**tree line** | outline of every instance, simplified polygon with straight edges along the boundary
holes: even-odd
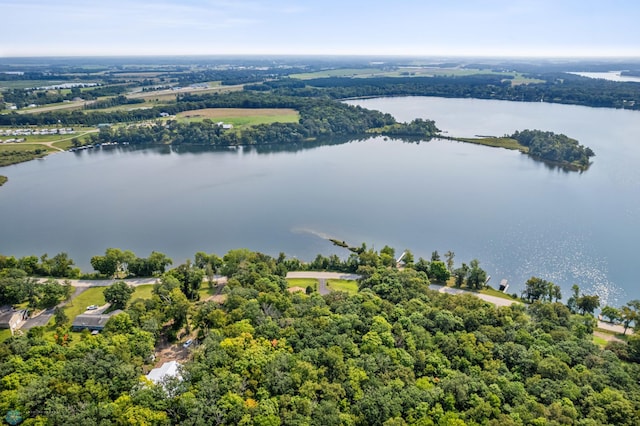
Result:
[[[81,98],[85,100],[93,100],[99,97],[110,96],[119,96],[131,89],[129,84],[112,85],[100,86],[92,88],[83,88],[77,87],[71,88],[67,93],[60,90],[30,89],[9,89],[2,92],[1,97],[4,102],[11,103],[15,105],[18,109],[24,108],[31,104],[44,105],[72,100],[75,98]],[[106,108],[112,105],[102,107]]]
[[[455,98],[471,98],[534,102],[547,102],[598,107],[640,109],[640,95],[639,84],[634,82],[618,82],[588,78],[566,73],[539,73],[525,73],[525,77],[544,81],[533,83],[512,85],[511,81],[513,77],[493,74],[477,74],[466,76],[402,77],[375,77],[363,78],[329,77],[304,80],[304,87],[294,84],[282,84],[278,82],[265,82],[261,85],[250,85],[251,89],[265,90],[265,85],[277,93],[298,96],[329,96],[336,99],[360,97],[395,96],[433,96]]]
[[[234,129],[226,130],[213,121],[206,119],[201,122],[182,123],[175,120],[160,122],[151,125],[110,128],[102,128],[100,132],[89,137],[88,143],[127,142],[131,144],[214,145],[220,146],[300,143],[311,139],[350,135],[363,135],[368,132],[395,136],[399,135],[419,137],[425,140],[437,135],[439,131],[432,120],[416,119],[409,123],[397,123],[391,115],[329,100],[308,100],[297,103],[295,98],[286,98],[256,97],[252,96],[239,98],[235,96],[231,98],[232,102],[226,96],[219,99],[207,100],[199,103],[202,108],[246,107],[253,108],[271,108],[296,107],[301,115],[298,123],[277,123],[256,125],[239,130]]]

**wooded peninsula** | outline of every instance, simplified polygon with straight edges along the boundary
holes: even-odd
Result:
[[[0,63],[1,104],[5,108],[0,114],[0,129],[6,128],[7,132],[50,127],[82,128],[78,136],[40,138],[31,137],[7,139],[0,146],[0,165],[12,164],[40,157],[54,151],[112,143],[232,146],[267,144],[295,144],[301,146],[312,140],[376,134],[412,140],[427,140],[442,135],[433,120],[417,119],[409,123],[399,123],[390,115],[344,104],[341,100],[357,97],[392,96],[434,96],[553,102],[602,107],[637,109],[640,105],[638,84],[591,79],[560,71],[558,65],[545,68],[524,63],[425,64],[423,68],[390,62],[379,65],[315,61],[300,63],[248,61],[234,65],[219,63],[212,59],[199,63],[177,63],[170,60],[163,64],[127,65],[112,63],[107,57],[101,66],[85,66],[80,62],[65,66],[55,65]],[[515,148],[535,158],[573,170],[585,170],[594,152],[568,137],[539,131],[532,146],[529,139],[517,140]],[[221,108],[253,109],[258,117],[263,108],[279,108],[296,110],[299,116],[296,120],[274,118],[268,122],[258,119],[245,121],[241,126],[206,118],[186,119],[184,113]],[[457,138],[462,141],[509,147],[514,143],[508,141],[469,140]],[[571,71],[576,64],[566,64],[565,71]],[[58,82],[50,85],[42,85],[43,81]]]

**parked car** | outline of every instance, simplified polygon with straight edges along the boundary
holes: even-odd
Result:
[[[194,340],[190,339],[186,341],[183,345],[184,348],[188,348],[193,342],[193,341]]]
[[[98,308],[98,306],[96,305],[91,305],[87,307],[86,310],[97,310]]]

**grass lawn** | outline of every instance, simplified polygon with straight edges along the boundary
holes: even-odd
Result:
[[[45,145],[35,143],[29,144],[31,143],[19,143],[17,144],[0,144],[0,152],[13,151],[21,152],[22,151],[32,151],[38,149],[44,149],[50,152],[57,152],[54,148],[49,147]]]
[[[56,142],[52,143],[52,145],[58,148],[65,150],[67,150],[72,147],[72,143],[71,140],[67,140],[65,141]],[[79,137],[81,138],[77,138],[83,143],[84,143],[83,138]]]
[[[64,308],[65,313],[71,322],[78,315],[84,313],[87,306],[94,305],[100,306],[106,304],[104,297],[103,292],[106,287],[90,287],[66,305]]]
[[[148,284],[146,285],[141,285],[134,287],[135,290],[131,297],[130,301],[132,301],[138,299],[151,299],[152,297],[152,292],[154,285],[152,284]]]
[[[277,122],[286,123],[294,123],[299,121],[299,113],[293,109],[277,108],[247,109],[243,108],[209,108],[205,109],[180,112],[177,116],[178,121],[196,122],[209,119],[215,122],[221,121],[227,124],[231,124],[235,127],[243,127],[261,124],[268,124]]]
[[[514,299],[510,294],[506,294],[502,292],[491,287],[487,287],[487,288],[480,290],[479,293],[483,294],[497,297],[508,300],[516,301],[519,299]]]
[[[2,342],[11,337],[12,335],[10,330],[8,329],[0,329],[0,342]]]
[[[343,291],[352,294],[358,293],[358,286],[357,281],[353,280],[328,279],[327,282],[327,287],[333,291]]]
[[[492,296],[498,297],[507,300],[516,301],[524,303],[522,300],[511,297],[511,294],[506,294],[492,287],[488,286],[483,289],[479,291],[478,290],[470,289],[465,286],[459,288],[462,290],[468,291],[472,293],[479,293]],[[446,283],[447,287],[455,288],[455,278],[451,277]],[[436,284],[440,285],[439,283]]]
[[[605,339],[601,337],[593,335],[593,343],[603,348],[607,345],[608,341]]]
[[[313,278],[288,278],[287,280],[288,286],[289,288],[294,287],[300,287],[304,289],[308,288],[307,287],[307,286],[311,286],[312,288],[316,289],[318,285],[318,280]]]
[[[593,343],[594,343],[602,348],[604,348],[609,342],[608,340],[602,337],[594,335],[593,338]]]

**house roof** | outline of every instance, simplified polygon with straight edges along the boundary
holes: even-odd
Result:
[[[74,320],[72,324],[72,328],[103,328],[111,316],[116,315],[124,311],[121,310],[116,310],[108,314],[81,314],[77,316]]]
[[[179,377],[179,366],[180,364],[176,361],[170,361],[161,365],[160,367],[152,369],[147,375],[146,377],[153,382],[157,384],[165,377]]]

